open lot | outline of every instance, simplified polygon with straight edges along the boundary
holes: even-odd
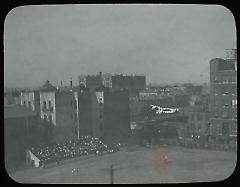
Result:
[[[186,182],[215,181],[223,180],[231,175],[235,168],[236,160],[236,153],[232,152],[228,152],[196,149],[190,149],[179,147],[160,147],[148,148],[135,146],[133,147],[127,147],[118,152],[111,154],[100,156],[92,157],[84,160],[80,158],[74,160],[74,161],[43,169],[37,168],[29,168],[9,174],[12,179],[21,183],[110,183],[110,165],[114,164],[114,183],[153,183]],[[155,155],[155,161],[150,163],[153,153],[157,150],[162,153],[167,153],[171,161],[165,168],[158,165],[159,159],[156,159],[160,155]],[[155,167],[154,162],[156,162],[157,167]]]

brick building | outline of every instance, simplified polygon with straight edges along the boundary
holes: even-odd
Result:
[[[75,89],[74,93],[75,103],[75,113],[76,119],[74,125],[75,129],[75,133],[77,136],[82,135],[90,135],[104,139],[106,141],[113,139],[118,140],[123,140],[130,135],[130,117],[129,96],[129,92],[126,90],[122,90],[114,91],[101,85],[101,86],[95,89],[95,91],[91,91],[86,88],[82,87],[78,90]]]
[[[231,50],[227,50],[227,55],[226,59],[217,58],[210,60],[210,114],[211,112],[210,120],[212,131],[212,136],[217,138],[221,138],[228,139],[231,137],[237,137],[237,69],[237,65],[236,49]]]
[[[130,93],[130,96],[138,95],[139,92],[145,89],[146,89],[146,77],[143,75],[123,75],[121,74],[117,75],[113,75],[108,73],[106,74],[102,74],[100,71],[98,75],[86,75],[88,76],[80,75],[79,78],[79,85],[82,84],[84,85],[92,91],[101,85],[103,85],[113,90],[115,90],[128,89]]]

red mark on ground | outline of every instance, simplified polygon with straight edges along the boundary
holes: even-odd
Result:
[[[162,150],[159,149],[155,150],[154,150],[150,156],[148,160],[149,160],[150,165],[158,171],[164,170],[168,168],[169,168],[169,167],[172,162],[172,161],[169,154],[166,150]]]

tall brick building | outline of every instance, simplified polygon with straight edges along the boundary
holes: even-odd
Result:
[[[231,137],[237,137],[237,64],[236,49],[227,50],[226,59],[217,58],[210,60],[210,122],[211,132],[210,130],[212,136],[217,138],[217,139],[221,138],[228,139]]]
[[[113,75],[108,73],[106,74],[102,74],[100,71],[98,75],[86,75],[88,76],[80,75],[79,78],[79,85],[84,85],[92,91],[101,85],[101,84],[108,88],[110,88],[112,90],[120,90],[125,89],[129,90],[130,96],[138,95],[140,91],[145,90],[146,86],[146,77],[143,75],[123,75],[121,74],[117,75]]]
[[[84,135],[90,135],[101,138],[105,140],[113,140],[111,139],[119,140],[123,140],[129,136],[130,132],[130,115],[129,98],[129,94],[128,90],[120,90],[114,91],[101,85],[93,91],[89,91],[89,89],[83,87],[83,86],[79,89],[74,91],[75,103],[76,107],[75,114],[76,118],[75,123],[75,133],[77,136]]]

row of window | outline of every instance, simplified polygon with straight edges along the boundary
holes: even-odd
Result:
[[[47,109],[47,102],[45,101],[43,101],[43,109]],[[49,109],[53,108],[52,107],[52,104],[50,100],[49,99],[48,104]],[[77,102],[75,99],[74,102],[75,100],[74,105],[75,110],[77,107]],[[71,107],[73,105],[73,101],[71,99],[70,103]]]
[[[220,101],[221,100],[215,100],[215,106],[217,109],[220,105],[221,106],[225,108],[227,108],[231,106],[232,106],[232,108],[238,107],[237,106],[237,99],[234,99],[229,102],[224,101],[226,102],[223,101],[223,105]]]
[[[215,76],[214,79],[215,84],[216,83],[220,82],[229,83],[236,82],[236,77],[234,76]]]

